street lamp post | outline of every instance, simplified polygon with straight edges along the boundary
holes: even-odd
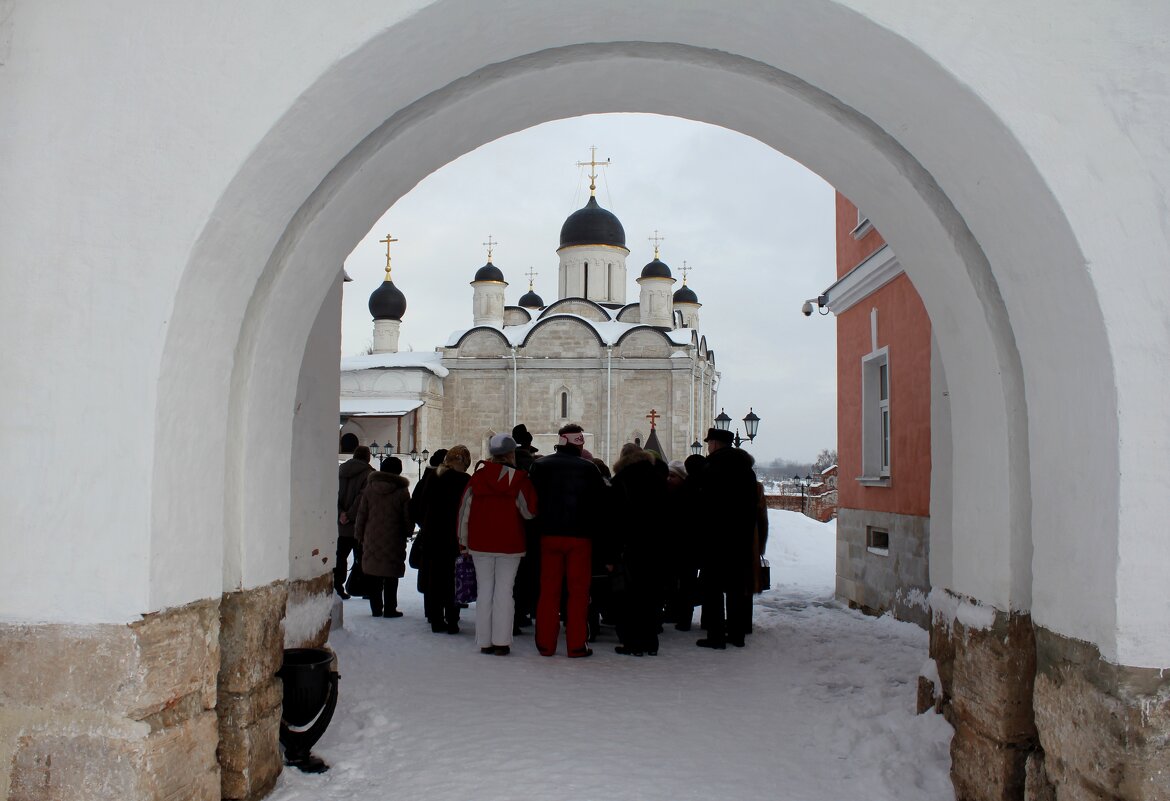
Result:
[[[379,458],[379,469],[381,469],[385,458],[394,454],[394,447],[392,443],[387,443],[381,446],[375,441],[370,444],[371,452]]]
[[[421,454],[414,448],[409,454],[412,460],[416,462],[418,473],[418,480],[421,480],[422,464],[425,462],[429,461],[430,452],[425,447]]]
[[[733,443],[738,449],[745,442],[753,442],[757,434],[761,418],[754,414],[753,408],[749,407],[749,412],[743,419],[746,438],[741,438],[738,427],[736,429]],[[714,428],[721,430],[730,430],[731,419],[722,408],[720,413],[714,420]]]

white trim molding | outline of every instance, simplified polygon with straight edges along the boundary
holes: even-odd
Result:
[[[904,271],[892,249],[888,245],[884,245],[873,253],[822,293],[826,299],[824,305],[836,315],[848,309],[903,273]]]

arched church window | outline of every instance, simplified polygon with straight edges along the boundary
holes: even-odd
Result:
[[[353,454],[355,448],[360,444],[357,436],[353,432],[348,432],[341,436],[339,446],[339,453]]]
[[[583,291],[582,296],[587,298],[588,296],[589,273],[588,262],[584,262],[583,269]]]
[[[568,393],[563,390],[560,394],[560,416],[563,420],[568,418]]]

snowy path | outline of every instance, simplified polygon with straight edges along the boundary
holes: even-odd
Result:
[[[389,799],[481,801],[566,798],[617,801],[712,799],[799,801],[953,801],[948,774],[951,729],[939,715],[914,715],[916,677],[927,656],[927,633],[907,623],[863,617],[832,600],[835,528],[793,513],[773,511],[770,550],[774,590],[756,597],[755,628],[746,648],[714,652],[693,645],[702,632],[679,633],[667,625],[658,657],[632,658],[612,653],[617,638],[605,628],[590,660],[566,660],[562,640],[557,658],[539,657],[530,636],[518,637],[510,657],[484,656],[474,647],[473,610],[466,611],[461,635],[432,634],[424,621],[412,571],[402,582],[400,619],[372,619],[362,599],[345,601],[346,628],[330,637],[340,659],[341,698],[334,721],[314,751],[333,766],[329,773],[313,776],[286,768],[270,801],[379,801]]]

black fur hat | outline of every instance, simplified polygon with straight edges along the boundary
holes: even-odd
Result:
[[[525,424],[517,424],[512,430],[511,435],[518,445],[525,447],[530,447],[533,441],[533,437],[528,431]]]
[[[732,431],[713,428],[709,428],[706,436],[704,440],[705,442],[714,440],[730,447],[734,442]]]

